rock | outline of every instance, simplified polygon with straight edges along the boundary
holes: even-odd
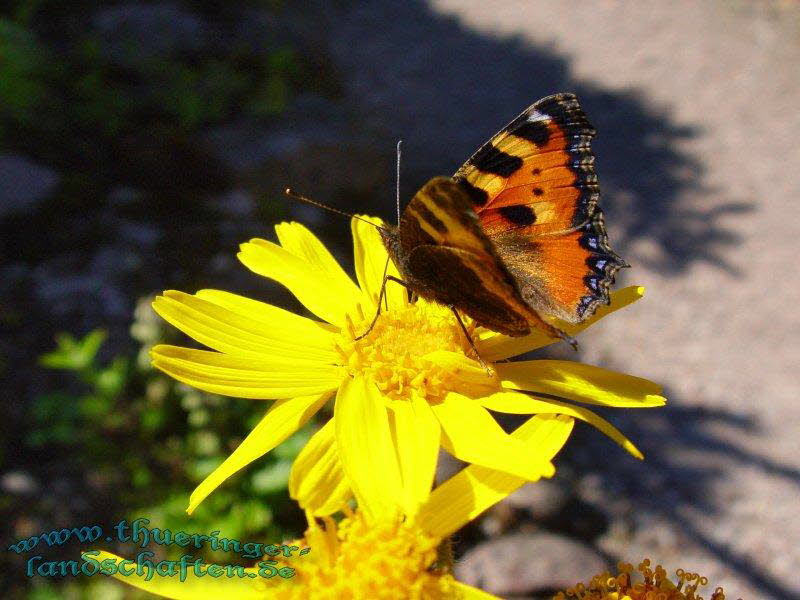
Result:
[[[296,192],[346,211],[381,213],[375,206],[393,205],[395,142],[390,138],[379,138],[373,135],[364,135],[362,127],[354,125],[346,111],[336,102],[308,94],[292,103],[278,124],[243,118],[211,128],[204,134],[202,140],[204,147],[211,149],[216,160],[233,174],[236,185],[266,205],[288,207],[289,213],[296,213],[299,201],[287,199],[283,193],[288,186]]]
[[[201,19],[174,3],[162,3],[148,4],[132,3],[118,5],[101,9],[94,15],[93,23],[104,42],[104,49],[110,59],[122,64],[135,64],[141,61],[155,57],[162,57],[166,54],[196,50],[202,47],[208,36],[208,27]]]
[[[609,568],[605,559],[592,547],[565,537],[549,533],[507,535],[480,544],[468,552],[455,566],[455,574],[459,580],[493,594],[502,596],[532,594],[538,592],[558,590],[569,587]]]
[[[132,221],[122,220],[118,220],[118,235],[120,240],[139,250],[143,250],[151,248],[159,241],[162,233],[157,227],[149,224]]]
[[[256,211],[256,202],[252,195],[245,190],[237,189],[233,189],[215,198],[210,203],[213,208],[221,213],[223,216],[232,220],[252,220]]]
[[[0,155],[0,218],[16,213],[20,213],[33,210],[39,202],[50,194],[59,181],[59,177],[56,172],[42,165],[33,162],[23,156],[15,155]]]
[[[11,495],[31,495],[39,491],[40,487],[37,481],[28,473],[21,471],[10,471],[0,476],[0,488],[5,493]]]
[[[548,519],[558,513],[567,501],[567,493],[562,484],[552,480],[543,479],[533,483],[526,484],[505,499],[501,504],[507,504],[516,509],[525,510],[535,519],[539,520]]]
[[[597,507],[573,497],[566,501],[560,511],[548,520],[549,528],[555,528],[572,536],[585,540],[594,540],[605,532],[609,526],[609,516]]]
[[[467,464],[457,459],[443,450],[440,450],[437,465],[435,481],[437,485],[440,485],[463,469]]]
[[[519,532],[527,530],[538,530],[538,525],[556,522],[568,501],[567,494],[562,484],[549,480],[543,480],[525,485],[490,509],[480,523],[480,530],[487,536],[494,536],[511,531]]]
[[[141,258],[131,249],[118,245],[108,245],[98,248],[79,273],[70,268],[70,260],[75,257],[62,256],[36,266],[32,271],[32,283],[36,298],[44,305],[50,305],[53,316],[62,317],[74,312],[83,313],[93,312],[100,320],[114,318],[124,318],[129,315],[132,307],[125,290],[124,276],[136,271],[141,265]]]

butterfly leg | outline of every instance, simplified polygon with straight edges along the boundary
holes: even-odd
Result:
[[[410,288],[405,282],[398,278],[391,275],[388,275],[384,272],[383,280],[377,304],[377,309],[375,315],[370,324],[365,332],[355,338],[355,341],[361,340],[371,332],[375,325],[381,313],[382,306],[381,306],[386,296],[386,285],[389,280],[397,283],[408,289]],[[387,311],[388,309],[388,298],[387,300]]]
[[[547,333],[550,337],[559,338],[569,344],[576,352],[578,349],[578,343],[575,339],[565,332],[549,323],[549,322],[542,318],[536,310],[532,309],[528,316],[528,324],[531,328],[541,330]]]
[[[448,308],[450,308],[454,315],[461,329],[469,343],[477,359],[481,365],[486,371],[487,375],[491,377],[493,373],[481,357],[471,336],[465,326],[459,314],[453,305],[449,305]]]
[[[558,337],[567,343],[572,347],[574,351],[578,352],[578,342],[572,337],[563,331],[556,328],[556,330]]]
[[[574,351],[578,351],[578,343],[575,339],[565,332],[558,328],[553,326],[543,319],[537,313],[536,315],[541,323],[534,324],[537,326],[545,330],[553,337],[559,338],[570,345]]]
[[[387,254],[382,275],[382,284],[377,305],[380,311],[380,303],[381,305],[380,296],[383,297],[385,308],[388,312],[389,306],[388,301],[388,297],[385,292],[387,279],[387,275],[389,263],[391,259]],[[375,318],[377,320],[377,314]]]

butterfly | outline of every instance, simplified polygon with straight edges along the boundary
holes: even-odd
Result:
[[[596,133],[574,95],[563,93],[549,96],[534,103],[477,150],[452,177],[434,177],[417,192],[404,211],[397,226],[380,227],[382,239],[401,276],[403,284],[421,297],[447,306],[472,318],[476,324],[510,336],[524,336],[536,328],[575,344],[571,338],[548,322],[545,317],[556,317],[568,323],[579,323],[593,314],[600,302],[609,303],[609,289],[619,268],[630,266],[610,248],[601,210],[591,142]]]

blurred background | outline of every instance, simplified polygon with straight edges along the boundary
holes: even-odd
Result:
[[[237,245],[253,236],[272,238],[275,222],[294,218],[313,228],[350,265],[349,223],[281,196],[286,185],[331,205],[392,219],[394,208],[394,146],[404,139],[403,200],[430,176],[452,173],[478,145],[537,98],[559,91],[576,92],[597,130],[597,166],[612,243],[632,265],[620,283],[646,285],[647,297],[581,337],[580,359],[662,382],[670,402],[665,409],[603,413],[644,450],[646,461],[637,462],[597,432],[579,424],[550,481],[527,486],[457,536],[459,577],[503,597],[535,598],[587,578],[622,559],[635,563],[646,556],[668,568],[699,571],[734,598],[800,599],[800,450],[798,273],[800,176],[800,4],[794,1],[622,2],[553,3],[455,1],[296,2],[275,0],[126,2],[28,0],[4,3],[0,19],[0,302],[2,407],[0,590],[9,598],[124,598],[137,594],[103,578],[27,578],[24,557],[4,549],[13,541],[54,529],[146,517],[156,526],[270,543],[302,532],[303,518],[286,498],[287,471],[314,424],[215,492],[190,519],[184,513],[189,493],[238,444],[267,407],[261,402],[210,396],[176,384],[148,368],[147,349],[157,341],[184,341],[151,313],[150,298],[165,289],[221,288],[300,310],[278,286],[253,275],[235,261]],[[50,560],[77,559],[78,545],[42,550]],[[230,553],[205,557],[233,563]]]

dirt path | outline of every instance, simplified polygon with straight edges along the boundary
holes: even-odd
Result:
[[[620,471],[617,489],[608,475],[593,493],[596,502],[613,501],[623,528],[596,541],[603,550],[631,560],[647,555],[673,569],[681,565],[702,572],[737,598],[788,598],[800,595],[797,573],[800,568],[800,405],[797,401],[800,359],[800,286],[796,281],[800,226],[795,210],[800,193],[800,75],[800,7],[794,3],[604,2],[577,5],[525,2],[497,3],[439,0],[430,7],[416,3],[371,2],[350,10],[338,25],[335,47],[350,93],[362,105],[367,122],[406,140],[408,189],[426,176],[450,171],[481,141],[535,98],[557,91],[577,91],[598,130],[598,170],[616,246],[634,266],[623,280],[648,286],[647,299],[587,338],[583,358],[665,383],[672,404],[660,414],[624,416],[622,422],[647,451],[645,466],[628,467],[624,455],[609,453],[609,464]]]

